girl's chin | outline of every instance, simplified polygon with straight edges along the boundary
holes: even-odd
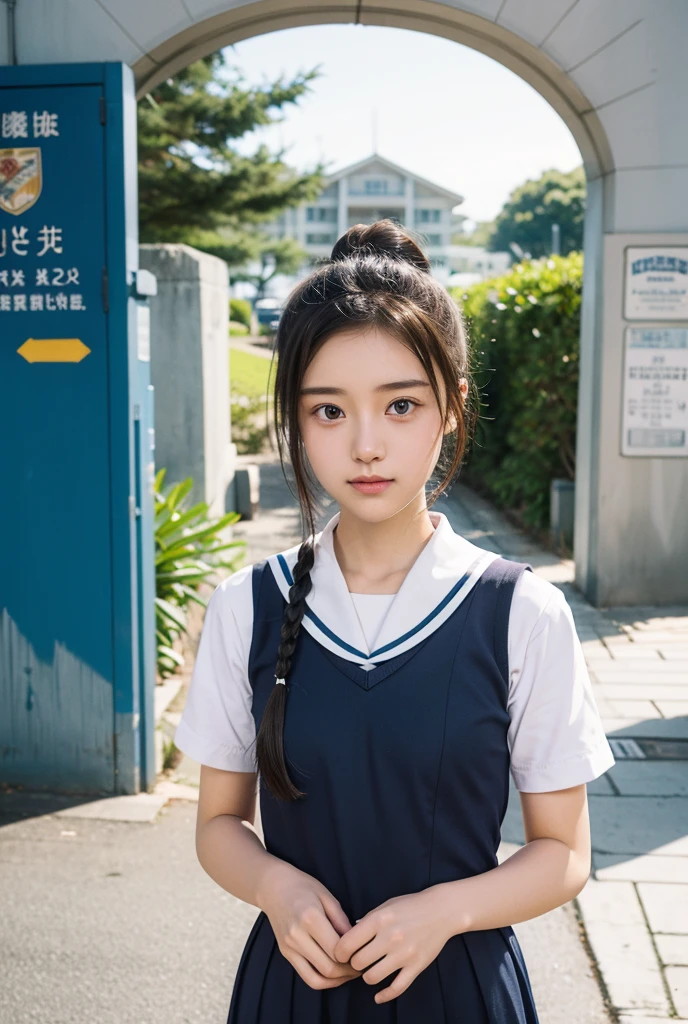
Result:
[[[390,488],[376,495],[363,495],[350,488],[349,494],[334,498],[341,512],[346,516],[350,515],[352,518],[371,523],[381,522],[390,518],[414,502],[415,495],[400,501],[398,493],[393,496],[389,493]]]

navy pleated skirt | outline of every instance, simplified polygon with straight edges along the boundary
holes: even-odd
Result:
[[[261,816],[266,850],[317,878],[339,900],[351,924],[388,899],[420,891],[432,885],[481,874],[497,866],[497,851],[509,793],[507,633],[514,583],[526,566],[498,558],[488,567],[467,596],[441,626],[414,647],[368,671],[326,649],[302,628],[288,679],[284,739],[286,757],[294,783],[308,795],[293,803],[278,801],[260,784]],[[372,985],[357,977],[332,989],[312,990],[279,950],[269,919],[260,911],[241,955],[228,1015],[229,1024],[539,1024],[527,970],[517,938],[511,926],[455,934],[401,995],[378,1006],[373,996],[390,985],[397,972]],[[253,569],[254,629],[249,664],[256,729],[272,689],[284,601],[267,562],[260,562]]]

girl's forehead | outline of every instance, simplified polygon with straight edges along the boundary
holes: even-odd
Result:
[[[412,368],[417,372],[421,370],[422,364],[414,352],[394,335],[381,329],[372,327],[337,332],[325,341],[318,350],[306,369],[305,378],[329,370],[349,374],[363,373],[366,377],[389,371],[392,366]]]

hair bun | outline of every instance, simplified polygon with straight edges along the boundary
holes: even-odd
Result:
[[[393,220],[386,218],[370,224],[359,223],[354,225],[338,239],[332,250],[331,257],[332,261],[375,255],[381,256],[407,262],[425,272],[430,273],[430,261],[410,235],[406,232]]]

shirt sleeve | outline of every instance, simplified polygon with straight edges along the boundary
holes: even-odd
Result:
[[[223,581],[214,591],[207,604],[197,655],[193,670],[185,707],[174,737],[175,745],[195,761],[215,768],[232,771],[257,772],[255,757],[255,724],[252,714],[252,690],[248,675],[248,661],[253,625],[252,566],[246,566]]]
[[[526,570],[514,588],[509,627],[509,652],[510,674],[508,742],[511,760],[510,771],[518,791],[544,792],[567,788],[594,780],[616,763],[604,730],[570,608],[562,592],[544,579]]]

